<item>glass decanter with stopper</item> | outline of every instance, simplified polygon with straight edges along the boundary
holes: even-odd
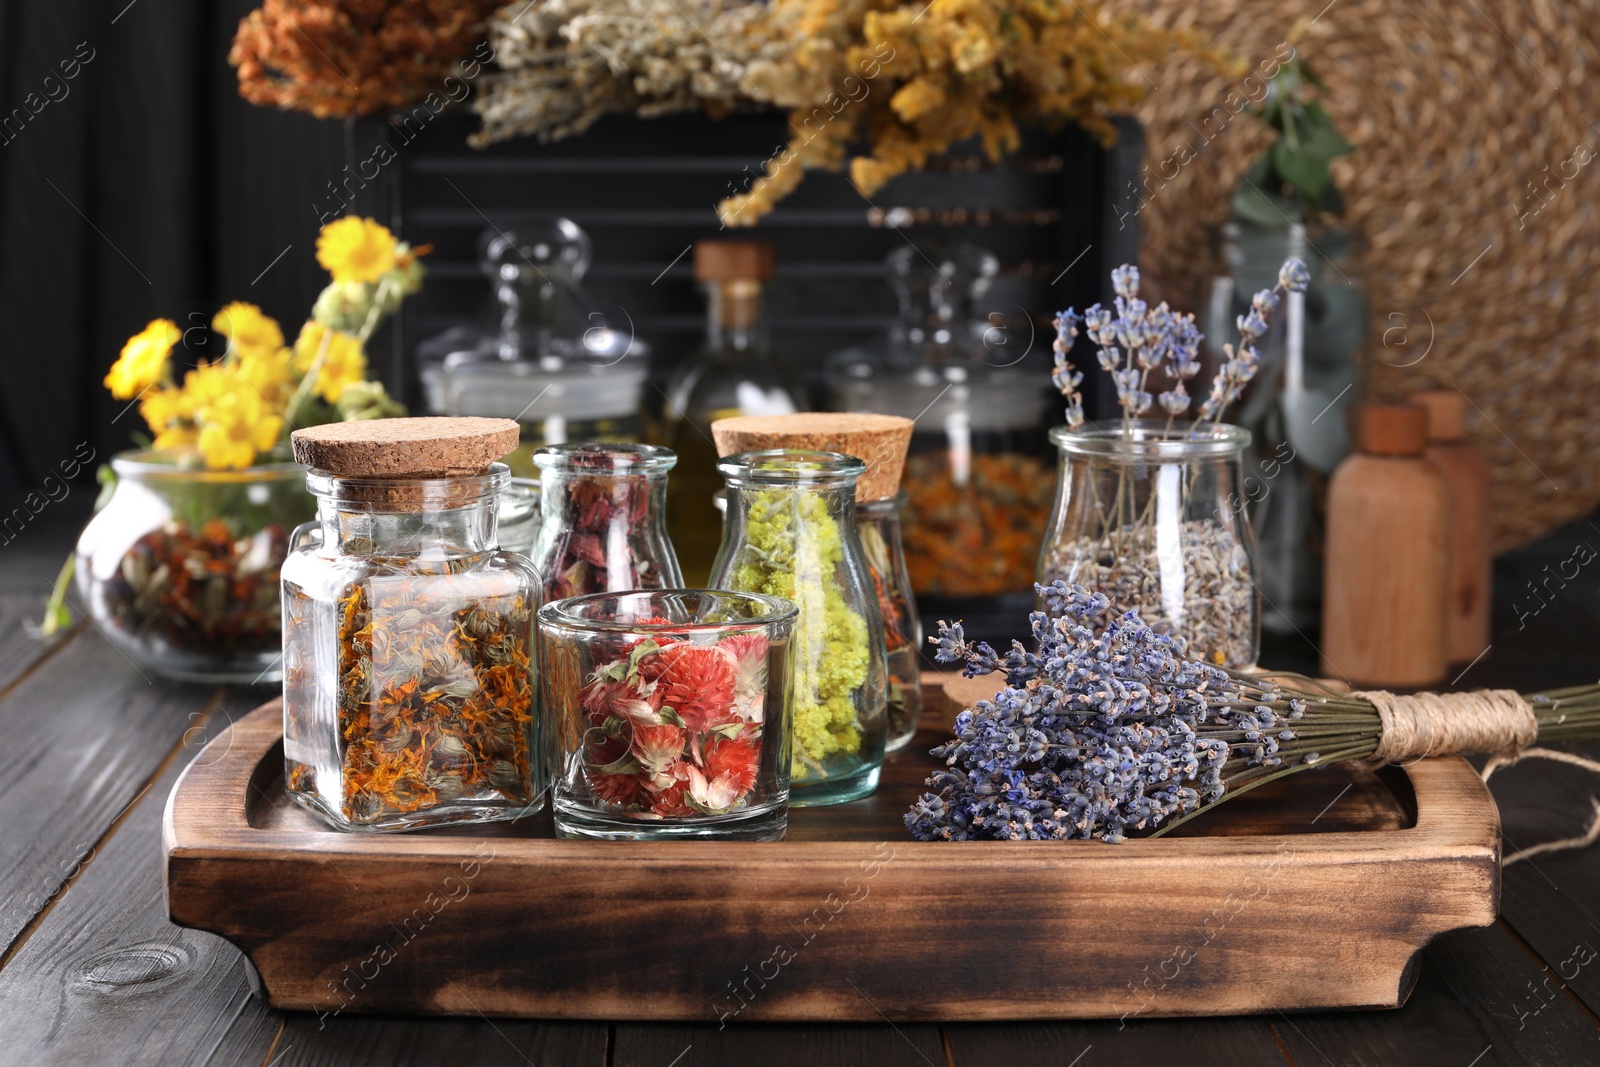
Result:
[[[1019,604],[1030,602],[1034,566],[1052,486],[1050,451],[1044,430],[1050,397],[1036,368],[1018,365],[1027,348],[974,312],[999,267],[995,256],[973,245],[959,244],[928,250],[931,260],[909,247],[896,250],[887,259],[888,275],[900,298],[899,320],[880,349],[839,352],[828,364],[830,404],[835,410],[899,415],[916,420],[902,485],[906,496],[905,546],[912,588],[926,611],[969,617],[998,609],[994,598],[1012,593]]]
[[[788,414],[805,409],[803,384],[772,353],[763,313],[763,285],[773,274],[772,245],[760,242],[700,241],[694,246],[694,273],[707,295],[707,330],[704,348],[676,371],[667,387],[663,413],[664,443],[681,458],[672,476],[667,508],[668,527],[686,578],[692,585],[705,581],[718,548],[717,521],[712,495],[722,484],[716,473],[717,454],[710,428],[712,422],[728,416]]]
[[[593,258],[588,234],[567,218],[521,222],[515,230],[489,229],[480,241],[480,264],[491,285],[493,300],[484,330],[463,332],[441,363],[423,370],[431,408],[441,414],[512,418],[521,424],[521,445],[506,461],[517,477],[534,476],[532,454],[540,445],[579,441],[639,442],[644,437],[641,395],[649,372],[646,346],[612,327],[580,284]]]

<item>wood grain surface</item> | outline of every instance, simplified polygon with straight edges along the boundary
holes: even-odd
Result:
[[[257,710],[215,740],[175,788],[165,819],[168,902],[174,921],[226,935],[252,956],[273,1005],[331,1012],[406,1012],[598,1019],[759,1020],[898,1020],[1141,1017],[1400,1004],[1409,990],[1411,957],[1443,931],[1493,922],[1498,896],[1498,819],[1485,789],[1463,760],[1422,761],[1387,783],[1352,767],[1306,777],[1312,791],[1231,804],[1194,823],[1194,835],[1110,846],[1096,842],[939,844],[908,841],[901,816],[933,762],[924,753],[931,733],[887,765],[884,786],[871,803],[793,812],[790,841],[771,843],[555,841],[545,823],[402,835],[338,834],[283,803],[277,704]],[[1053,949],[1024,955],[1003,950],[1024,937]],[[1102,937],[1107,914],[1118,916],[1116,941]]]
[[[1577,965],[1579,944],[1600,949],[1600,863],[1595,852],[1541,856],[1506,871],[1500,924],[1445,934],[1421,953],[1410,1000],[1397,1010],[1266,1013],[1222,1019],[1191,1018],[913,1023],[783,1023],[755,1022],[648,1023],[626,1018],[578,1022],[283,1012],[265,1006],[243,954],[224,940],[171,925],[158,887],[164,861],[158,819],[168,782],[201,744],[261,701],[258,695],[187,689],[92,661],[107,688],[84,690],[85,660],[23,639],[18,632],[0,642],[35,688],[0,690],[0,715],[13,731],[48,732],[71,694],[116,709],[140,694],[165,693],[194,731],[158,759],[158,781],[99,836],[95,856],[64,881],[0,957],[0,1064],[215,1064],[221,1067],[417,1063],[688,1067],[692,1064],[924,1063],[931,1067],[1046,1063],[1077,1067],[1142,1062],[1343,1067],[1561,1065],[1600,1062],[1600,964]],[[1600,604],[1577,584],[1522,626],[1508,608],[1545,566],[1569,557],[1574,543],[1597,536],[1582,523],[1496,564],[1498,595],[1493,648],[1455,683],[1526,689],[1591,682],[1599,671],[1592,646]],[[1497,775],[1491,788],[1502,805],[1507,850],[1580,830],[1596,784],[1574,770],[1531,763]],[[1299,819],[1341,832],[1378,810],[1403,827],[1411,817],[1383,781],[1338,784],[1317,774],[1300,780],[1323,790]],[[58,538],[23,559],[24,541],[0,549],[0,590],[45,589],[66,542]],[[59,766],[90,766],[105,753],[104,726],[91,718],[80,729],[49,734]],[[5,839],[10,866],[35,875],[54,824],[35,818],[32,838],[19,830]],[[0,782],[0,806],[10,815],[40,804],[39,780],[13,765]],[[1316,648],[1308,642],[1276,641],[1264,662],[1314,671]],[[1009,956],[1047,951],[1051,944],[1022,929],[1004,949]],[[1121,903],[1106,910],[1097,938],[1113,944],[1125,929]],[[955,903],[980,914],[997,905],[973,894],[952,893]],[[182,946],[181,958],[143,952],[149,944]],[[924,937],[931,952],[946,943],[944,932],[931,928]],[[1157,890],[1142,880],[1126,891],[1134,898]],[[1371,789],[1390,797],[1384,807],[1362,796]]]

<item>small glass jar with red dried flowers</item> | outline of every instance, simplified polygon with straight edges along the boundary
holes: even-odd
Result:
[[[560,836],[609,839],[688,838],[778,840],[786,830],[790,772],[791,636],[798,609],[788,600],[765,595],[699,590],[669,590],[580,596],[545,605],[538,615],[541,714],[549,734],[554,820]]]
[[[542,807],[544,780],[534,715],[531,650],[540,581],[527,557],[497,547],[497,507],[511,480],[508,468],[492,460],[517,447],[518,428],[512,420],[419,418],[337,423],[294,432],[295,456],[312,469],[306,483],[318,499],[319,521],[297,529],[281,572],[284,644],[284,743],[287,791],[293,799],[338,829],[376,831],[517,818]]]
[[[616,443],[580,443],[543,446],[534,453],[533,460],[540,471],[544,517],[531,556],[542,576],[544,602],[593,593],[683,587],[681,571],[664,523],[667,472],[678,462],[672,450],[652,445]]]

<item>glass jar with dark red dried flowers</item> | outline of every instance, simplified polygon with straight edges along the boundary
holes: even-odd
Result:
[[[569,837],[613,839],[678,838],[780,840],[786,828],[790,773],[791,662],[788,651],[798,609],[789,600],[763,595],[695,589],[591,595],[560,600],[540,610],[538,631],[542,711],[552,751],[552,804],[558,834]]]
[[[339,830],[398,830],[448,823],[515,819],[542,806],[543,778],[533,704],[531,645],[539,582],[527,557],[497,547],[497,507],[511,479],[507,467],[492,460],[516,448],[519,430],[511,419],[381,419],[316,427],[294,433],[296,457],[313,468],[306,481],[319,503],[319,522],[298,529],[282,574],[284,649],[284,742],[288,793]]]
[[[545,602],[592,593],[681,587],[683,583],[678,561],[664,524],[667,473],[678,459],[670,449],[642,444],[583,443],[544,446],[534,453],[534,462],[541,472],[543,521],[531,555],[541,575]]]

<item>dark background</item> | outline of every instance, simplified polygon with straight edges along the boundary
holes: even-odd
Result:
[[[86,440],[103,460],[145,430],[137,411],[111,398],[100,382],[126,339],[159,316],[180,324],[188,362],[220,354],[202,326],[231,299],[257,303],[293,337],[326,278],[313,259],[316,233],[346,167],[387,139],[400,157],[350,205],[391,225],[405,240],[434,244],[426,289],[371,346],[374,372],[421,413],[413,356],[416,342],[477,313],[487,294],[473,248],[489,217],[505,227],[530,211],[566,213],[591,233],[596,261],[585,284],[599,305],[628,321],[655,350],[658,381],[701,334],[702,306],[685,250],[694,239],[717,234],[713,205],[748,164],[755,171],[783,140],[785,120],[776,114],[739,114],[718,124],[694,115],[648,122],[610,119],[584,137],[546,147],[522,140],[479,152],[464,145],[476,118],[446,112],[408,143],[379,117],[348,124],[251,106],[240,99],[226,56],[237,25],[254,0],[53,0],[49,4],[0,0],[0,119],[20,106],[77,53],[91,55],[60,101],[47,103],[0,151],[0,496],[3,511]],[[752,234],[777,244],[778,273],[768,300],[777,351],[815,378],[823,357],[845,344],[880,337],[896,306],[880,269],[884,254],[906,242],[975,241],[997,252],[1003,265],[989,302],[1006,316],[1005,361],[1030,340],[1042,388],[1047,383],[1049,320],[1056,308],[1093,302],[1111,264],[1133,258],[1136,230],[1116,228],[1111,196],[1137,168],[1140,134],[1131,124],[1110,154],[1078,130],[1031,134],[1019,156],[994,169],[961,150],[929,173],[900,179],[867,202],[839,175],[814,175]],[[882,222],[897,206],[915,211],[903,234]],[[961,212],[971,204],[997,209],[991,219]]]
[[[226,299],[246,299],[295,322],[323,284],[311,254],[317,227],[311,193],[343,165],[342,127],[305,116],[257,109],[241,101],[225,54],[239,19],[254,5],[248,0],[57,0],[46,3],[0,0],[0,111],[18,107],[85,42],[94,52],[61,100],[47,104],[0,152],[0,391],[0,485],[15,491],[88,440],[102,458],[126,444],[141,422],[99,384],[125,339],[156,317],[170,317],[184,329],[206,321]],[[201,334],[191,334],[194,359],[205,354]],[[293,249],[271,269],[261,273],[289,244]]]

